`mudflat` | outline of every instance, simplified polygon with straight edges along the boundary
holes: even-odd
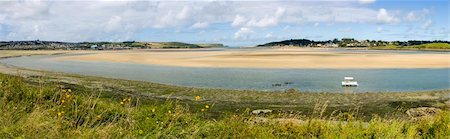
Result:
[[[159,65],[171,66],[194,67],[231,68],[329,68],[333,69],[346,68],[362,69],[373,68],[450,68],[450,53],[403,53],[376,51],[329,51],[329,49],[288,48],[279,48],[277,49],[236,49],[212,51],[206,50],[140,50],[118,51],[91,51],[92,54],[82,55],[67,56],[55,58],[53,60],[87,61],[96,62],[102,61],[107,62],[116,62]]]

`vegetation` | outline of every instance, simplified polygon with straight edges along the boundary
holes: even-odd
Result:
[[[313,47],[369,47],[373,49],[450,49],[450,41],[442,41],[438,40],[434,41],[420,41],[416,40],[402,41],[393,41],[371,40],[356,40],[352,38],[342,38],[341,40],[337,39],[322,41],[317,41],[305,39],[293,39],[276,42],[271,42],[257,46],[260,47],[285,46]]]
[[[450,49],[450,44],[446,43],[430,43],[426,44],[414,45],[408,46],[392,45],[388,45],[381,47],[372,47],[372,49],[378,49],[395,50],[400,50],[404,49],[413,50],[425,50],[442,49]]]
[[[68,42],[46,41],[41,41],[37,40],[35,41],[0,41],[0,50],[77,50],[94,49],[98,49],[102,50],[111,49],[115,50],[126,49],[138,48],[142,49],[157,48],[204,48],[219,47],[223,47],[223,44],[193,44],[178,42],[137,42],[133,41],[117,42],[82,42],[76,43]]]
[[[212,44],[195,44],[203,48],[217,48],[226,47],[222,44],[210,43]]]
[[[438,115],[425,117],[419,119],[393,118],[376,116],[368,120],[359,119],[356,113],[338,113],[327,116],[323,112],[327,107],[327,103],[317,104],[313,114],[305,117],[304,115],[278,114],[262,116],[253,116],[248,114],[249,110],[236,113],[225,113],[221,118],[214,118],[211,111],[218,108],[201,96],[195,96],[187,103],[181,99],[168,97],[162,100],[148,98],[134,95],[123,92],[119,93],[108,90],[100,90],[76,85],[57,82],[48,82],[43,77],[39,80],[32,80],[14,76],[0,74],[0,138],[131,138],[261,138],[294,138],[299,137],[314,138],[450,138],[450,112],[442,111]]]

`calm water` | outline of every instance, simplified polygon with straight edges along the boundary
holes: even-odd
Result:
[[[168,84],[187,86],[217,88],[240,89],[273,90],[280,90],[290,88],[296,88],[303,91],[324,92],[342,92],[351,91],[355,92],[410,91],[435,90],[446,89],[450,89],[450,69],[362,69],[259,69],[219,68],[193,68],[162,66],[120,63],[98,62],[53,61],[48,59],[56,56],[30,56],[16,58],[2,59],[0,62],[16,66],[27,68],[80,74],[116,78],[146,81]],[[353,76],[359,82],[360,86],[355,88],[344,88],[340,86],[344,76]],[[292,84],[285,85],[284,82],[291,82]],[[279,86],[272,86],[277,83],[283,85]]]

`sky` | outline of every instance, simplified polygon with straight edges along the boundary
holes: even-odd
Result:
[[[63,41],[72,42],[95,41],[154,41],[158,42],[167,41],[177,41],[191,43],[222,43],[229,46],[251,46],[264,43],[289,39],[298,39],[327,40],[347,37],[362,40],[366,39],[391,41],[398,40],[450,40],[449,13],[450,4],[448,0],[336,0],[332,1],[316,0],[303,0],[227,1],[216,0],[170,1],[110,1],[106,0],[74,1],[21,1],[0,1],[0,41],[29,40]]]

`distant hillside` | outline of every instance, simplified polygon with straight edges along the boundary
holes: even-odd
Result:
[[[292,40],[287,40],[276,42],[272,42],[260,45],[257,45],[257,47],[262,47],[279,46],[306,46],[313,43],[313,41],[305,39],[290,39]]]
[[[35,41],[0,41],[0,50],[83,50],[87,49],[106,50],[111,50],[134,49],[154,49],[187,48],[208,48],[223,47],[223,44],[193,44],[178,42],[137,42],[133,41],[117,42],[87,42],[71,43],[67,42],[45,41],[41,41],[37,40]]]
[[[437,40],[431,41],[416,40],[402,41],[393,41],[371,40],[358,40],[351,38],[342,38],[341,40],[337,39],[322,41],[317,41],[305,39],[294,39],[286,40],[275,42],[270,42],[265,44],[257,45],[257,47],[268,47],[287,46],[310,47],[369,47],[375,49],[450,49],[450,42],[448,41]]]
[[[226,47],[222,44],[217,44],[214,43],[210,44],[195,44],[203,48],[215,48]]]
[[[379,47],[371,47],[371,49],[376,49],[393,50],[398,50],[405,49],[418,50],[422,49],[425,50],[442,49],[450,49],[450,44],[446,43],[430,43],[426,44],[414,45],[409,46],[393,45],[393,44],[385,46]]]
[[[21,50],[33,50],[46,49],[50,50],[61,49],[73,49],[79,47],[81,47],[80,44],[76,43],[61,42],[53,41],[42,41],[36,40],[38,41],[0,41],[0,50],[6,50],[10,49]]]

